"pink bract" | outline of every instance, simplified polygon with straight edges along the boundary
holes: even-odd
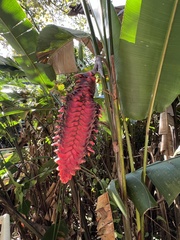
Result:
[[[77,79],[74,89],[71,93],[67,95],[65,105],[59,110],[57,130],[54,137],[54,144],[53,144],[56,148],[57,159],[55,160],[58,165],[57,169],[58,169],[61,182],[65,184],[75,175],[76,171],[80,169],[80,165],[85,161],[84,156],[88,153],[94,152],[92,148],[95,138],[94,134],[96,134],[97,130],[97,126],[100,109],[99,105],[95,103],[93,98],[95,90],[95,78],[92,72],[85,73],[76,75]]]

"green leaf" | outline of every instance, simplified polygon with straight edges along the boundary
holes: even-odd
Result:
[[[39,36],[37,50],[37,52],[47,52],[53,50],[53,51],[64,46],[65,44],[75,38],[78,40],[85,38],[90,41],[90,34],[83,32],[83,31],[66,28],[54,25],[47,25],[41,32]]]
[[[122,29],[120,37],[120,51],[119,55],[120,61],[120,65],[116,64],[116,68],[118,85],[121,102],[122,110],[125,116],[134,119],[143,119],[147,116],[151,102],[152,97],[155,96],[154,111],[161,112],[173,102],[180,92],[180,83],[179,79],[180,73],[180,49],[179,45],[180,39],[180,34],[179,30],[180,24],[180,5],[177,0],[167,1],[160,0],[142,1],[141,9],[137,9],[141,1],[137,0],[128,0],[125,10]],[[157,84],[157,93],[154,88],[155,84]]]
[[[11,75],[16,74],[18,74],[18,76],[23,76],[25,75],[23,71],[20,68],[16,62],[15,62],[10,58],[5,58],[1,56],[0,57],[0,69],[1,71],[5,71],[10,72]]]
[[[169,205],[171,205],[176,197],[180,194],[180,157],[177,157],[170,160],[165,161],[161,162],[157,162],[153,164],[147,166],[147,175],[154,185],[158,190],[164,197],[168,204]],[[128,194],[130,198],[140,213],[141,215],[150,208],[156,206],[156,203],[154,199],[145,185],[142,181],[141,179],[142,173],[142,169],[137,170],[137,171],[127,174],[126,177],[127,182]]]
[[[129,42],[135,43],[137,31],[138,24],[140,13],[141,8],[142,0],[138,0],[140,1],[127,1],[126,6],[125,14],[124,14],[123,18],[123,22],[121,34],[121,39],[123,39]],[[128,12],[128,14],[126,14],[127,10]],[[128,29],[128,31],[125,30]],[[130,3],[130,7],[129,5]],[[132,24],[129,24],[130,23]]]
[[[38,58],[40,62],[48,62],[48,64],[52,65],[54,70],[55,71],[57,75],[64,73],[68,73],[77,72],[77,68],[74,53],[73,39],[76,39],[85,44],[92,52],[92,46],[91,41],[90,34],[77,30],[61,27],[54,25],[47,25],[41,32],[38,40],[37,53]]]
[[[125,217],[127,217],[127,215],[125,207],[123,202],[120,197],[115,185],[115,181],[113,180],[112,179],[107,188],[108,193],[110,197],[111,201],[113,201],[117,207],[118,207]]]
[[[135,206],[138,210],[140,214],[141,215],[142,215],[149,209],[156,206],[157,205],[156,202],[150,193],[148,189],[142,181],[141,179],[142,171],[143,170],[138,170],[136,171],[126,175],[126,176],[128,195]]]
[[[4,112],[0,112],[0,118],[6,116],[14,115],[15,114],[19,114],[30,111],[31,109],[32,108],[27,108],[13,107],[15,108],[10,107],[12,108],[7,108]],[[11,104],[12,106],[12,103]]]
[[[12,153],[14,154],[12,154],[11,152],[7,152],[11,150],[9,150],[5,152],[7,153],[5,154],[9,155],[10,153],[10,158],[5,158],[5,162],[9,162],[8,161],[12,163],[12,165],[14,165],[19,162],[20,158],[19,160],[19,156],[17,152],[16,151]]]
[[[20,55],[16,59],[17,63],[21,66],[26,75],[32,82],[40,84],[45,85],[53,86],[53,84],[44,72],[35,65],[36,59],[36,45],[38,34],[36,30],[33,27],[30,21],[26,18],[26,14],[16,0],[11,0],[11,2],[4,0],[0,0],[0,33],[16,51]]]
[[[63,237],[63,238],[67,236],[68,232],[68,229],[66,223],[62,220],[59,225],[53,225],[55,224],[51,225],[51,226],[47,231],[43,237],[42,240],[48,240],[50,239],[55,240],[56,235],[57,236],[59,237]]]
[[[17,185],[15,189],[14,192],[15,190],[15,195],[17,200],[21,207],[23,203],[24,194],[22,190],[22,186],[20,184],[18,188]]]
[[[168,204],[169,205],[171,205],[180,192],[180,157],[178,157],[167,161],[159,162],[157,163],[147,167],[147,174],[150,179],[151,179],[152,183],[156,186],[159,191],[164,197]]]
[[[158,215],[156,219],[159,221],[161,221],[165,223],[166,223],[165,219],[162,217]]]
[[[43,182],[52,172],[54,168],[55,170],[56,164],[57,163],[55,163],[53,158],[50,159],[46,162],[45,162],[41,168],[39,170],[38,175],[41,182]]]
[[[18,211],[19,211],[26,216],[29,214],[30,207],[31,205],[30,201],[25,199],[24,197],[22,203],[22,204],[19,205]]]

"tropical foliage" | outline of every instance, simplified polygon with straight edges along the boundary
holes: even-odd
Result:
[[[0,98],[1,114],[0,132],[1,142],[0,199],[1,213],[7,212],[11,215],[12,225],[12,235],[15,240],[20,235],[22,239],[97,239],[98,234],[103,239],[178,239],[180,235],[180,215],[179,211],[180,175],[179,157],[173,158],[174,152],[178,145],[178,138],[179,114],[178,110],[179,78],[179,40],[178,28],[180,23],[179,14],[179,2],[175,0],[168,2],[153,0],[149,2],[136,0],[128,0],[122,21],[122,7],[118,11],[112,6],[111,1],[89,1],[89,4],[84,0],[77,6],[82,8],[89,27],[89,33],[52,24],[45,26],[40,22],[39,27],[32,9],[34,0],[29,8],[24,1],[20,4],[15,0],[0,0],[0,33],[14,49],[16,54],[13,59],[0,57]],[[71,94],[74,84],[73,72],[85,72],[92,70],[98,73],[96,77],[96,90],[94,99],[101,105],[102,111],[96,143],[93,156],[86,156],[86,161],[73,179],[64,185],[60,180],[56,168],[54,149],[52,145],[59,108],[63,105],[65,96],[70,96],[75,99]],[[65,1],[59,8],[67,13],[67,7]],[[58,6],[52,1],[48,1],[48,5]],[[79,42],[78,47],[74,47],[75,38]],[[45,9],[39,5],[36,5],[40,10]],[[164,153],[168,160],[164,161]],[[172,108],[167,107],[172,104]]]

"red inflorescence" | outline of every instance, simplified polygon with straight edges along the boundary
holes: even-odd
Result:
[[[85,73],[76,75],[77,79],[73,92],[67,95],[66,100],[66,104],[59,110],[57,131],[55,132],[54,141],[53,145],[57,147],[55,151],[57,155],[57,159],[55,160],[58,165],[58,169],[60,178],[62,183],[67,183],[72,177],[76,171],[80,169],[80,164],[84,162],[84,158],[86,154],[93,152],[92,146],[94,145],[95,135],[97,132],[98,115],[99,117],[100,108],[98,104],[94,102],[93,98],[95,90],[95,78],[92,72]]]

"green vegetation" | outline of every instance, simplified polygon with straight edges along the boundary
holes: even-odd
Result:
[[[180,229],[179,196],[180,192],[180,157],[172,157],[179,144],[179,96],[180,90],[179,71],[180,51],[179,42],[180,6],[176,0],[167,2],[151,0],[151,1],[128,0],[123,17],[118,15],[110,0],[104,1],[90,1],[89,6],[85,0],[81,1],[85,15],[67,16],[69,1],[30,1],[0,0],[0,34],[13,48],[13,58],[0,58],[0,160],[0,213],[9,213],[11,217],[12,233],[13,240],[19,236],[23,239],[97,239],[98,234],[105,237],[107,233],[98,231],[97,226],[95,205],[99,196],[105,192],[109,193],[115,233],[113,239],[180,239]],[[55,155],[52,145],[58,111],[66,94],[71,91],[74,84],[74,72],[85,72],[93,69],[96,61],[98,69],[95,99],[102,108],[94,155],[86,156],[86,162],[69,183],[64,186],[60,181],[56,170]],[[64,18],[72,20],[72,28],[56,23]],[[83,31],[87,23],[89,32]],[[75,39],[78,44],[73,45]],[[77,2],[71,2],[76,6]]]

